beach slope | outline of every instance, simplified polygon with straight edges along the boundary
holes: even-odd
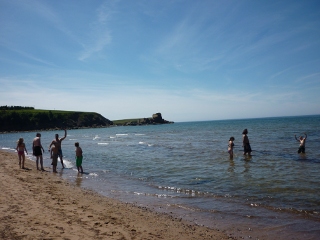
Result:
[[[45,172],[37,171],[34,162],[26,160],[26,170],[20,169],[18,163],[18,155],[0,150],[0,239],[7,239],[176,239],[228,239],[227,235],[222,232],[193,224],[166,214],[154,212],[147,209],[117,201],[100,195],[94,192],[82,189],[73,184],[66,181],[49,171]]]

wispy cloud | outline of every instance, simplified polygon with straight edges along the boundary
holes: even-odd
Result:
[[[49,66],[53,67],[56,66],[55,64],[44,59],[42,59],[38,57],[33,56],[33,54],[17,49],[13,48],[10,50],[19,54],[19,55],[24,57],[28,59],[33,61],[34,62]],[[26,65],[26,64],[22,62],[18,62],[15,64],[21,64]],[[7,59],[4,61],[8,61]],[[10,49],[10,47],[7,48]]]
[[[306,32],[303,22],[295,25],[289,23],[282,11],[277,9],[277,4],[272,6],[276,11],[255,12],[247,16],[243,17],[243,11],[248,11],[243,4],[238,4],[239,10],[235,7],[229,6],[228,11],[220,5],[218,9],[224,13],[216,13],[214,7],[208,7],[208,3],[194,7],[194,11],[190,11],[186,13],[170,27],[161,40],[153,56],[154,58],[161,59],[163,64],[171,65],[171,67],[183,72],[201,72],[207,70],[217,70],[226,68],[230,71],[234,68],[255,68],[271,62],[280,53],[289,55],[292,54],[292,48],[296,49],[299,47],[294,45],[292,39],[296,39]],[[211,13],[207,15],[207,8],[213,9]],[[195,13],[202,13],[197,17]],[[309,46],[304,45],[304,49]]]
[[[311,74],[298,78],[300,79],[295,80],[296,84],[297,82],[312,83],[316,83],[314,82],[320,83],[320,72],[315,73]]]
[[[96,20],[92,24],[92,28],[87,32],[90,36],[88,41],[84,45],[84,51],[80,54],[79,60],[84,61],[89,58],[95,54],[102,52],[108,44],[112,43],[112,37],[110,28],[108,25],[109,21],[116,12],[115,8],[118,1],[114,1],[112,2],[106,2],[101,5],[96,11]]]
[[[97,111],[111,119],[146,116],[157,111],[163,112],[164,116],[170,120],[197,120],[231,118],[238,118],[294,114],[317,113],[318,109],[320,80],[319,63],[319,11],[311,8],[311,3],[295,1],[289,5],[285,2],[273,2],[195,1],[128,1],[89,1],[85,0],[73,1],[1,0],[0,19],[3,26],[0,30],[0,93],[0,103],[5,104],[30,105],[39,108],[92,111]],[[81,95],[81,105],[76,101]],[[299,14],[302,6],[305,14]]]
[[[53,79],[44,86],[39,85],[37,81],[32,77],[19,79],[5,78],[0,79],[0,83],[6,90],[1,92],[1,96],[0,103],[5,104],[33,106],[43,109],[84,110],[98,112],[111,119],[115,119],[137,117],[145,117],[155,112],[162,112],[170,120],[180,121],[195,120],[237,118],[258,117],[262,114],[259,108],[264,108],[264,116],[276,116],[275,112],[286,115],[286,107],[295,101],[295,107],[301,108],[305,103],[305,94],[295,90],[290,90],[285,93],[282,91],[276,92],[271,89],[267,92],[239,91],[232,90],[228,93],[215,90],[195,88],[197,89],[184,89],[172,90],[163,88],[161,89],[150,86],[130,85],[123,84],[120,88],[117,80],[114,84],[95,84],[87,83],[87,86],[77,85],[76,79],[64,78]],[[81,105],[76,101],[81,94]],[[63,88],[60,87],[62,82],[66,82]],[[245,116],[242,111],[246,111]],[[23,104],[20,102],[23,98]],[[56,99],[51,102],[50,99]],[[32,89],[32,91],[25,90]]]
[[[110,44],[112,39],[110,33],[107,31],[102,34],[103,33],[99,33],[99,36],[97,36],[97,39],[92,42],[85,44],[84,49],[79,58],[79,60],[83,61],[89,58],[94,54],[101,52],[105,47],[106,45]]]

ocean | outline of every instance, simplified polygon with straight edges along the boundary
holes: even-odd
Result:
[[[237,238],[259,238],[259,228],[268,232],[267,239],[320,239],[320,115],[313,116],[281,117],[252,119],[188,122],[160,125],[128,126],[88,129],[68,130],[67,137],[62,143],[62,147],[66,169],[62,169],[58,161],[58,175],[80,187],[91,189],[106,196],[162,212],[166,212],[201,225],[221,229]],[[0,148],[4,150],[14,152],[18,138],[23,136],[31,160],[35,160],[32,154],[32,141],[35,136],[35,132],[0,134]],[[51,168],[48,147],[57,132],[62,138],[64,131],[42,131],[41,141],[45,149],[44,166]],[[84,175],[76,172],[74,142],[79,142],[84,154],[83,165]],[[249,131],[248,135],[253,152],[251,157],[242,156],[242,132],[246,127]],[[307,133],[306,154],[297,154],[299,142],[295,140],[294,134],[298,137]],[[227,150],[228,141],[231,136],[235,137],[234,158],[230,160]]]

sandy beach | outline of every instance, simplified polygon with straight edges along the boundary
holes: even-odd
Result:
[[[0,176],[1,180],[0,191],[0,239],[7,239],[185,239],[231,239],[224,232],[196,225],[164,213],[160,213],[105,197],[94,192],[82,189],[52,173],[50,168],[43,172],[36,170],[35,162],[26,159],[25,169],[20,169],[17,154],[0,151]]]

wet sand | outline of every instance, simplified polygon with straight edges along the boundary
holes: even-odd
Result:
[[[105,197],[91,191],[82,189],[73,184],[62,179],[48,168],[44,172],[36,170],[35,162],[26,159],[25,169],[20,169],[17,154],[0,151],[0,239],[7,239],[179,239],[183,240],[194,239],[227,239],[234,238],[217,229],[212,229],[197,225],[164,213],[160,213]]]

